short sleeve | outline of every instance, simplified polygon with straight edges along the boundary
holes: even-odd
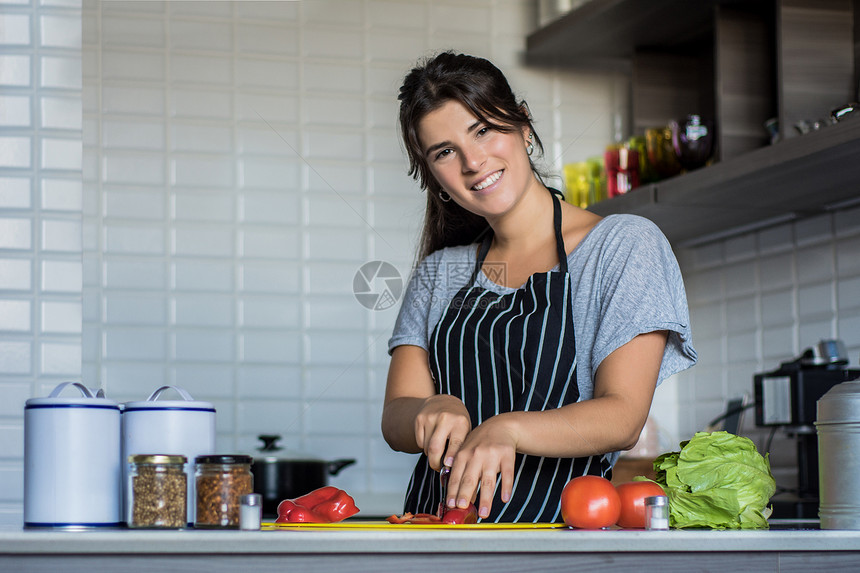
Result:
[[[640,217],[631,218],[628,225],[616,225],[607,236],[602,248],[598,268],[597,286],[600,302],[592,358],[594,369],[612,352],[638,335],[659,330],[669,331],[669,337],[658,377],[659,382],[695,363],[697,357],[693,346],[686,295],[681,273],[669,243],[658,227],[648,220]]]
[[[428,351],[429,345],[428,324],[434,292],[438,287],[438,273],[440,253],[436,252],[426,257],[414,270],[407,285],[402,302],[388,346],[389,355],[393,352],[394,348],[401,345],[412,345],[421,347]]]

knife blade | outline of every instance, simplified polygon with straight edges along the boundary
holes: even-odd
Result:
[[[448,510],[447,503],[448,481],[451,467],[443,466],[440,472],[440,483],[442,495],[441,500],[438,507],[437,514],[440,519],[444,519],[445,514]]]

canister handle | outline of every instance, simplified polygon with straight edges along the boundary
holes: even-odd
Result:
[[[164,390],[172,389],[176,391],[185,401],[194,401],[191,395],[184,389],[182,387],[170,385],[165,385],[156,389],[147,399],[147,401],[154,401],[158,399],[158,398]]]
[[[77,387],[80,391],[83,397],[88,398],[93,398],[97,397],[100,398],[104,397],[104,392],[100,388],[95,396],[91,390],[80,382],[65,381],[56,386],[49,396],[51,399],[59,396],[65,388],[71,385]]]

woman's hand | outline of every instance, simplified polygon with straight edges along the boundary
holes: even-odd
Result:
[[[489,515],[495,492],[497,476],[501,475],[501,498],[505,503],[510,499],[513,486],[515,456],[517,451],[517,438],[511,426],[505,423],[510,415],[502,414],[490,418],[470,432],[465,441],[453,457],[453,462],[448,484],[447,506],[465,508],[476,499],[480,485],[480,500],[477,504],[479,517],[484,518]]]
[[[426,455],[431,468],[438,471],[445,465],[450,466],[471,429],[471,422],[467,409],[461,400],[453,396],[445,394],[437,394],[427,398],[415,419],[415,438],[418,445]]]
[[[427,352],[420,347],[405,345],[396,348],[392,354],[382,418],[382,430],[384,438],[393,449],[410,453],[425,452],[432,468],[438,471],[445,465],[443,458],[453,458],[471,429],[471,421],[467,410],[462,401],[452,395],[438,394],[428,366]]]

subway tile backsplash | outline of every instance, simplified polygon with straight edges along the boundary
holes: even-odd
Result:
[[[504,68],[517,94],[528,101],[547,150],[547,169],[599,154],[627,107],[625,78],[615,75],[522,67],[523,40],[536,21],[529,0],[381,0],[278,2],[128,2],[113,0],[23,0],[1,5],[0,20],[0,393],[0,517],[21,516],[23,404],[28,397],[44,396],[61,380],[81,379],[119,401],[145,399],[159,384],[176,384],[216,406],[219,450],[253,452],[259,433],[281,433],[288,452],[309,452],[322,459],[355,458],[359,462],[331,479],[377,511],[396,512],[414,458],[390,451],[380,436],[379,423],[388,359],[386,348],[397,307],[371,312],[354,299],[353,278],[360,265],[376,259],[393,263],[405,279],[412,265],[425,196],[409,176],[397,133],[396,94],[405,71],[430,50],[452,48],[491,57]],[[823,337],[842,337],[856,365],[860,338],[860,211],[839,212],[681,251],[700,365],[658,388],[654,411],[669,448],[721,412],[726,399],[751,390],[752,373],[774,367]],[[468,22],[487,23],[478,34]]]
[[[709,396],[709,401],[703,405],[700,394],[679,393],[681,409],[696,408],[702,415],[681,417],[680,432],[684,436],[701,428],[702,423],[717,416],[725,407],[725,399],[753,393],[752,378],[755,373],[776,369],[784,361],[792,359],[822,339],[838,338],[846,342],[850,367],[857,368],[860,357],[860,262],[856,253],[860,252],[860,209],[855,208],[799,221],[682,251],[679,255],[690,302],[694,339],[700,354],[700,366],[679,375],[680,384],[690,384],[697,389],[713,384],[725,384],[722,397]]]

